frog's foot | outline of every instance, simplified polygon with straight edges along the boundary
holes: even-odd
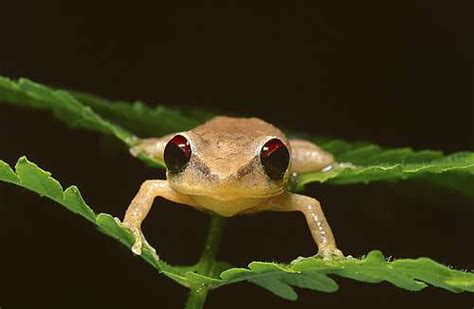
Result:
[[[139,144],[138,145],[132,146],[129,150],[130,154],[131,154],[135,157],[137,157],[145,152],[143,145]]]
[[[331,260],[331,259],[344,257],[344,255],[341,250],[340,250],[336,248],[325,248],[320,250],[319,250],[316,256],[319,257],[320,257],[325,260]]]
[[[129,150],[132,155],[136,157],[142,155],[146,155],[148,156],[162,158],[164,149],[166,145],[170,138],[170,134],[161,138],[151,138],[139,139]]]
[[[143,242],[143,238],[142,233],[140,227],[132,225],[126,222],[123,222],[123,226],[131,231],[134,236],[135,240],[133,245],[131,249],[133,253],[137,255],[141,255],[142,251]]]

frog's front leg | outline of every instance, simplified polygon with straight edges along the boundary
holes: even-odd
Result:
[[[343,253],[337,248],[334,236],[322,210],[320,204],[316,199],[303,195],[291,193],[284,193],[276,197],[270,198],[267,210],[278,211],[299,211],[303,213],[305,217],[312,236],[318,248],[318,255],[324,258],[330,258],[336,256],[343,256]]]
[[[187,195],[177,192],[171,188],[166,180],[146,180],[140,187],[139,191],[130,204],[126,212],[123,222],[124,226],[131,230],[135,237],[135,242],[132,248],[132,250],[135,254],[140,255],[142,246],[143,238],[141,230],[141,224],[147,215],[156,197],[160,197],[175,202],[192,206],[197,206],[195,202]]]

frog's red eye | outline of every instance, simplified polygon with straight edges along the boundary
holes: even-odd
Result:
[[[185,137],[181,135],[176,135],[168,142],[165,148],[164,153],[164,159],[166,166],[169,171],[173,173],[177,173],[183,170],[186,166],[190,159],[191,155],[191,149],[189,141]]]
[[[288,167],[289,163],[289,152],[287,148],[281,140],[274,138],[265,143],[261,150],[260,157],[262,164],[267,175],[273,180],[281,179]]]

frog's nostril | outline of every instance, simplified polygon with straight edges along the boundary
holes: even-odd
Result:
[[[232,159],[229,159],[225,162],[213,162],[207,165],[209,168],[209,175],[215,181],[225,182],[235,180],[236,176],[241,168],[240,162],[233,162]]]
[[[218,175],[214,174],[209,174],[208,176],[208,180],[213,183],[218,183],[220,181],[220,177]]]
[[[211,170],[210,176],[213,180],[217,181],[222,182],[226,181],[232,178],[233,174],[233,172],[229,170],[213,170],[212,172]]]
[[[227,177],[227,175],[225,173],[221,172],[215,172],[215,171],[211,173],[211,177],[212,177],[217,180],[221,181],[226,179]]]

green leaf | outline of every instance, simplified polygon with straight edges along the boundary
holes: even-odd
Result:
[[[187,266],[172,266],[159,259],[154,249],[146,241],[143,246],[142,258],[160,272],[182,285],[187,287],[198,286],[206,286],[210,288],[217,288],[221,286],[243,281],[248,281],[266,289],[283,298],[295,301],[297,297],[294,287],[304,288],[322,292],[334,292],[339,288],[331,276],[340,276],[368,283],[375,283],[386,281],[400,288],[412,291],[417,291],[425,288],[428,284],[454,292],[460,292],[465,291],[474,292],[474,274],[449,268],[427,258],[409,259],[400,259],[392,261],[387,261],[380,251],[372,251],[366,257],[359,259],[347,257],[324,260],[318,257],[298,258],[288,265],[278,263],[260,262],[251,262],[248,268],[229,268],[214,277],[197,273],[197,265]],[[0,180],[9,183],[25,188],[51,199],[96,225],[100,231],[117,240],[130,249],[134,240],[133,235],[121,225],[120,220],[104,213],[96,215],[83,200],[76,186],[72,186],[63,191],[62,187],[59,182],[51,177],[50,173],[43,170],[23,157],[17,161],[15,173],[5,162],[0,160]],[[227,267],[225,263],[217,263],[216,267],[220,269]]]
[[[8,164],[3,161],[0,160],[0,180],[6,182],[14,184],[18,184],[20,181],[20,179],[18,177]]]
[[[116,239],[130,249],[134,239],[132,234],[126,229],[122,227],[120,221],[107,214],[103,214],[96,215],[92,210],[85,202],[76,186],[71,186],[64,190],[59,182],[53,178],[49,172],[45,171],[32,162],[28,161],[26,157],[21,157],[18,161],[15,167],[16,172],[13,171],[8,164],[0,160],[0,181],[11,183],[35,192],[41,196],[46,197],[62,205],[70,211],[83,217],[97,226],[99,230],[111,237]],[[186,272],[179,267],[172,267],[158,258],[153,248],[147,244],[144,244],[141,257],[158,270],[178,282],[186,286],[192,281],[186,278]]]
[[[51,110],[55,116],[67,124],[72,127],[79,127],[107,134],[112,134],[129,146],[133,145],[136,140],[134,135],[118,126],[113,124],[106,120],[96,113],[89,107],[82,104],[66,91],[62,90],[56,90],[39,84],[26,79],[20,79],[17,81],[13,81],[8,78],[0,77],[0,101],[17,105],[40,109]]]
[[[306,184],[313,182],[326,182],[334,184],[343,184],[366,183],[377,181],[387,181],[411,179],[428,180],[439,185],[454,188],[468,195],[474,194],[474,152],[460,152],[445,156],[441,152],[428,150],[416,151],[409,148],[389,149],[384,149],[376,145],[361,143],[349,143],[337,140],[329,141],[316,141],[321,147],[335,156],[336,162],[331,170],[324,172],[313,172],[297,175],[292,181],[293,187],[300,189]],[[463,186],[453,186],[453,182]],[[446,175],[446,180],[442,177]],[[463,179],[458,182],[458,178]]]
[[[274,294],[285,299],[290,300],[297,300],[298,296],[294,289],[283,281],[272,277],[264,277],[258,278],[249,279],[249,281],[257,285],[270,291]]]
[[[21,106],[52,111],[55,116],[71,127],[76,127],[99,132],[105,134],[109,134],[114,136],[124,143],[128,147],[135,145],[138,140],[136,136],[118,125],[112,123],[104,118],[93,110],[88,106],[80,102],[71,94],[64,90],[56,90],[51,88],[34,82],[27,79],[21,79],[14,81],[0,76],[0,103],[8,103]],[[138,157],[147,163],[151,166],[160,167],[164,167],[164,162],[142,154]],[[120,107],[116,113],[119,115],[122,110]],[[94,97],[88,97],[91,102]],[[146,109],[143,114],[148,112]],[[99,99],[95,99],[100,103]],[[83,95],[84,99],[87,96]],[[151,113],[155,115],[158,113]]]
[[[95,222],[95,214],[85,203],[76,187],[72,186],[63,191],[63,189],[59,182],[52,178],[49,173],[41,169],[33,163],[29,162],[25,157],[21,157],[18,161],[15,167],[16,171],[16,175],[18,180],[15,184],[24,188],[28,189],[52,200],[64,206],[73,212],[82,216],[91,222]],[[7,163],[0,161],[4,166]],[[4,179],[1,175],[0,178]]]
[[[249,266],[250,270],[246,269],[230,269],[223,272],[221,276],[224,280],[223,284],[227,284],[245,280],[253,282],[269,290],[273,293],[287,299],[294,299],[295,295],[291,291],[290,287],[294,286],[311,289],[323,292],[333,292],[337,290],[337,284],[327,275],[336,275],[368,283],[376,283],[387,281],[400,288],[412,291],[418,291],[424,288],[429,284],[455,292],[469,291],[474,293],[474,274],[452,269],[427,258],[409,259],[401,259],[390,262],[386,260],[380,251],[372,251],[364,258],[359,259],[351,258],[339,258],[327,261],[317,257],[299,258],[288,265],[281,265],[273,263],[252,262]]]
[[[140,101],[129,103],[122,101],[112,101],[96,96],[80,92],[70,92],[79,102],[92,108],[95,112],[108,119],[141,136],[150,136],[154,137],[187,130],[199,125],[213,116],[212,114],[203,111],[199,111],[189,108],[177,110],[171,109],[161,105],[157,105],[153,108]]]
[[[474,198],[474,174],[470,173],[447,172],[442,174],[425,174],[415,178],[416,180],[420,180],[442,188],[446,188],[452,191],[460,193],[467,197]]]

